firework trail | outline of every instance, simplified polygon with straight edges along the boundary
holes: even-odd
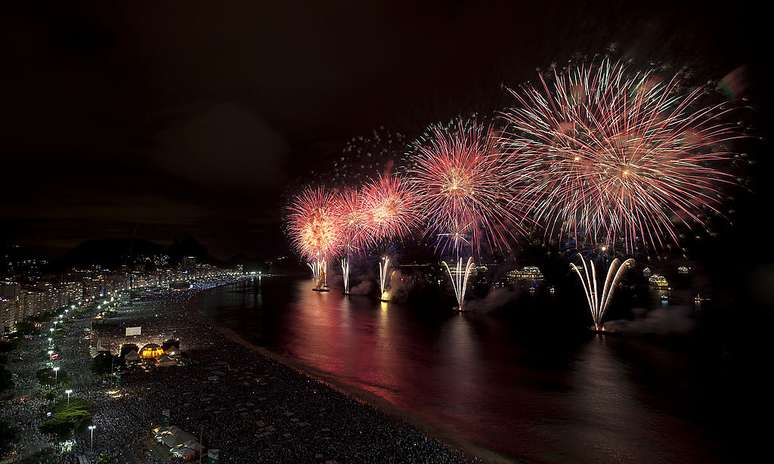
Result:
[[[452,280],[452,284],[459,307],[460,310],[462,310],[469,277],[475,269],[475,265],[472,257],[469,257],[465,266],[463,267],[462,257],[457,259],[457,264],[455,268],[451,269],[445,260],[443,264]]]
[[[722,122],[731,110],[721,104],[704,105],[707,88],[685,89],[680,74],[663,81],[654,71],[630,72],[624,64],[606,59],[597,64],[573,66],[563,71],[556,69],[548,80],[541,75],[539,85],[510,90],[518,105],[502,114],[508,125],[503,141],[511,153],[513,169],[518,172],[524,185],[520,195],[538,222],[545,224],[547,234],[613,244],[621,241],[626,252],[632,252],[640,243],[646,247],[661,248],[668,242],[678,243],[680,230],[705,225],[705,212],[719,213],[723,188],[736,180],[727,170],[734,155],[728,144],[741,137],[734,125]]]
[[[349,277],[350,271],[350,267],[349,258],[350,257],[346,256],[341,258],[340,263],[342,271],[343,287],[343,293],[347,296],[350,292]]]
[[[392,272],[390,270],[390,261],[389,257],[384,256],[379,264],[380,288],[380,300],[384,302],[388,302],[390,298],[388,292],[387,292]]]
[[[320,276],[319,269],[317,265],[317,264],[316,260],[315,262],[310,262],[306,263],[307,265],[310,269],[312,273],[312,278],[316,285],[318,284],[320,280]]]
[[[470,247],[470,255],[479,254],[484,245],[493,250],[507,250],[515,236],[524,232],[522,208],[514,199],[518,178],[508,164],[508,158],[500,149],[497,135],[493,129],[473,121],[458,120],[449,125],[434,125],[414,145],[409,157],[408,176],[417,195],[417,202],[422,220],[426,225],[425,236],[437,238],[437,249],[442,253],[451,252],[456,256],[457,266],[453,269],[444,262],[452,282],[460,311],[463,306],[468,277],[475,266],[471,257],[463,268],[460,256],[463,247]]]
[[[337,254],[341,244],[341,224],[340,217],[337,213],[338,209],[337,196],[321,187],[307,187],[294,197],[287,208],[287,226],[292,245],[300,255],[308,261],[319,290],[327,287],[327,263],[329,259]]]
[[[315,283],[315,290],[327,289],[327,261],[324,259],[318,259],[314,261],[306,264],[312,271],[313,280]]]
[[[625,270],[634,265],[634,260],[630,258],[621,263],[619,259],[615,258],[609,267],[601,295],[598,292],[596,273],[594,262],[589,258],[588,264],[580,254],[579,256],[582,263],[583,274],[575,263],[571,263],[571,267],[578,276],[581,281],[594,324],[594,331],[604,331],[603,319],[609,303],[618,284]],[[589,274],[589,266],[592,270]]]

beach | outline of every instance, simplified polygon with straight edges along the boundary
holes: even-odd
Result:
[[[84,334],[92,316],[87,314],[66,324],[67,333],[62,342],[63,366],[74,380],[75,397],[86,398],[91,404],[95,429],[94,450],[90,450],[88,432],[80,432],[71,451],[62,455],[62,462],[77,462],[76,455],[93,457],[102,451],[111,456],[114,462],[139,463],[169,462],[169,458],[152,443],[152,428],[166,423],[175,425],[196,436],[207,448],[220,450],[220,463],[291,462],[295,463],[388,462],[469,463],[481,460],[446,444],[394,413],[385,412],[363,399],[305,373],[297,366],[283,364],[281,358],[251,345],[227,329],[219,329],[197,310],[198,292],[188,291],[120,307],[109,317],[117,317],[173,335],[181,340],[181,365],[169,367],[132,368],[123,373],[120,382],[98,378],[89,371],[89,342]],[[20,424],[19,428],[35,427],[36,423]],[[31,413],[30,420],[41,420]]]

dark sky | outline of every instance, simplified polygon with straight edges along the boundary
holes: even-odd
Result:
[[[85,239],[135,236],[164,242],[182,234],[193,234],[218,257],[272,255],[283,247],[278,211],[288,186],[335,154],[347,139],[381,125],[413,134],[428,123],[473,111],[490,112],[509,102],[500,84],[514,85],[534,77],[536,68],[564,62],[572,56],[607,52],[645,64],[652,59],[690,67],[699,79],[719,79],[743,65],[746,72],[746,93],[756,107],[756,118],[767,131],[768,70],[763,67],[770,58],[759,51],[770,37],[767,12],[730,3],[715,10],[709,2],[666,8],[651,2],[586,3],[520,2],[402,2],[393,0],[340,2],[112,2],[14,2],[4,6],[0,28],[2,70],[0,92],[2,179],[0,183],[0,223],[2,236],[33,247],[66,249]]]

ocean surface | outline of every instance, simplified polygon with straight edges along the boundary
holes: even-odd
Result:
[[[745,425],[736,421],[738,394],[724,369],[691,334],[680,337],[597,336],[578,326],[573,330],[530,315],[554,303],[548,298],[525,294],[509,301],[505,308],[462,313],[451,311],[444,300],[420,304],[381,303],[369,296],[344,296],[336,288],[327,293],[314,292],[308,279],[274,277],[208,291],[196,302],[216,323],[236,331],[247,340],[320,371],[349,386],[369,392],[422,421],[473,444],[513,458],[542,463],[696,463],[733,462]]]

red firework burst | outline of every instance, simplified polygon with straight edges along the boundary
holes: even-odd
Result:
[[[507,158],[499,148],[496,135],[493,129],[475,122],[459,120],[449,126],[434,125],[415,145],[409,160],[410,181],[417,193],[418,203],[422,218],[427,226],[426,235],[439,238],[439,249],[453,248],[457,252],[463,244],[468,243],[475,252],[480,252],[483,243],[496,250],[508,249],[516,235],[522,233],[523,213],[514,199],[515,189],[514,174],[507,164]]]
[[[337,213],[338,207],[336,194],[321,187],[308,187],[303,190],[292,200],[287,209],[287,216],[288,230],[292,244],[299,254],[309,261],[329,259],[336,255],[341,244],[341,226],[340,217]]]
[[[730,110],[721,105],[702,105],[707,88],[683,89],[679,75],[669,80],[661,80],[653,70],[631,73],[623,64],[604,60],[596,65],[581,65],[562,71],[556,70],[548,83],[541,75],[540,86],[527,86],[511,91],[519,105],[503,114],[509,126],[504,141],[511,151],[514,171],[520,172],[525,185],[521,197],[529,206],[536,219],[547,225],[546,234],[570,235],[575,238],[612,243],[622,240],[627,251],[634,249],[637,243],[658,248],[664,245],[665,238],[678,243],[678,224],[689,228],[705,224],[704,212],[717,212],[722,200],[722,187],[736,180],[725,169],[733,155],[726,143],[740,137],[735,126],[721,121]]]
[[[348,253],[357,253],[364,252],[367,248],[373,244],[374,239],[373,235],[369,229],[368,218],[365,209],[363,193],[360,189],[351,188],[341,192],[338,197],[336,213],[339,219],[340,227],[340,232],[342,239],[342,247]]]
[[[367,183],[362,189],[363,207],[367,228],[369,240],[371,244],[384,240],[403,239],[409,236],[417,223],[416,196],[408,183],[396,175],[384,175]]]

